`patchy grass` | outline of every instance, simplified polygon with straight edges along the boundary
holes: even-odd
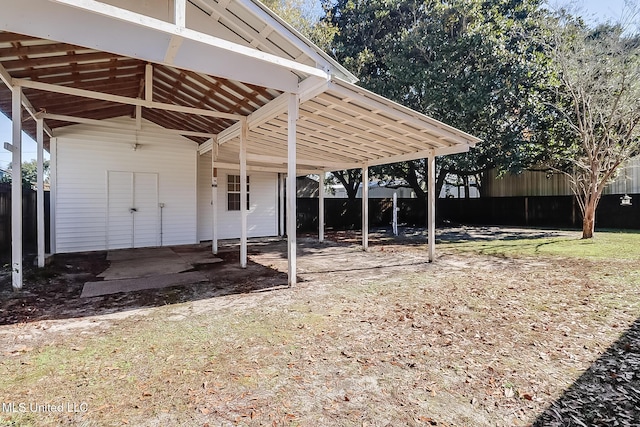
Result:
[[[529,426],[554,402],[562,402],[563,395],[635,322],[640,314],[640,275],[637,268],[638,233],[600,233],[593,244],[566,238],[529,239],[445,244],[439,246],[440,258],[436,264],[419,263],[425,258],[424,247],[389,244],[372,248],[369,253],[319,244],[313,255],[299,259],[304,282],[295,288],[258,293],[236,294],[95,317],[61,319],[0,326],[0,343],[6,352],[0,363],[0,402],[86,405],[86,412],[1,412],[0,418],[6,425],[159,426],[229,425],[348,426],[376,425],[443,426]],[[601,399],[599,382],[591,381],[588,388],[562,407],[578,408],[577,416],[590,410],[579,403]],[[637,386],[638,378],[632,371],[630,378],[617,371],[615,360],[607,365],[607,372],[617,372],[615,387]],[[623,352],[640,347],[640,341],[628,338],[619,346]],[[265,253],[251,256],[255,262],[283,263]],[[606,246],[625,248],[606,255]],[[625,398],[639,404],[633,392]],[[596,417],[587,425],[599,425]]]
[[[597,231],[593,239],[583,239],[575,237],[562,237],[518,239],[478,240],[473,241],[443,242],[441,247],[466,252],[476,252],[480,254],[508,256],[534,256],[541,255],[593,259],[620,259],[635,260],[640,259],[640,231]]]

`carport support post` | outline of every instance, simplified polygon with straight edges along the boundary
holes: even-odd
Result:
[[[279,185],[279,195],[278,199],[279,205],[279,226],[280,238],[286,234],[285,225],[285,174],[281,173],[278,175]]]
[[[22,244],[22,186],[21,167],[22,159],[21,134],[22,92],[21,87],[15,86],[11,88],[12,92],[12,185],[12,257],[12,286],[14,291],[22,289],[23,281]]]
[[[325,207],[325,187],[324,189],[325,172],[321,171],[319,174],[319,201],[318,224],[319,228],[318,237],[319,241],[322,242],[324,241],[324,237]]]
[[[362,169],[362,242],[363,250],[367,252],[368,248],[369,216],[368,197],[368,184],[369,180],[368,173],[368,166],[364,166]]]
[[[297,268],[296,235],[297,235],[296,224],[297,213],[296,210],[296,149],[297,127],[297,121],[299,113],[299,97],[295,94],[289,94],[288,107],[288,155],[287,168],[288,168],[286,193],[287,215],[287,229],[288,251],[288,282],[290,286],[295,286],[297,278]]]
[[[428,232],[428,261],[433,263],[435,254],[435,211],[436,207],[435,182],[435,155],[431,154],[427,159],[427,172],[428,176],[427,183],[427,197],[428,203],[427,208],[428,218],[427,222]]]
[[[246,159],[247,155],[246,150],[246,146],[248,130],[248,123],[245,117],[241,122],[240,145],[240,200],[241,222],[240,262],[241,264],[241,268],[246,268],[247,264],[247,170]]]
[[[36,120],[37,128],[36,134],[37,144],[37,264],[39,268],[44,267],[45,263],[45,208],[44,203],[44,155],[43,151],[44,143],[44,122],[43,118],[39,118]]]
[[[215,137],[213,140],[211,153],[212,159],[211,167],[212,175],[212,252],[214,255],[218,253],[218,212],[217,214],[218,206],[218,184],[217,171],[215,166],[216,154],[217,142]]]

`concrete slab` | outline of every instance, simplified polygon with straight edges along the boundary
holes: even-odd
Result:
[[[97,277],[102,277],[106,280],[133,279],[133,278],[150,277],[158,275],[179,273],[192,269],[193,266],[169,248],[154,248],[150,250],[146,249],[129,250],[109,252],[106,258],[111,261],[111,266]]]
[[[201,273],[197,271],[192,272],[165,274],[132,279],[114,280],[91,282],[85,283],[80,297],[92,297],[113,294],[123,292],[129,292],[150,289],[157,289],[175,286],[187,285],[197,283],[208,282],[208,279]]]

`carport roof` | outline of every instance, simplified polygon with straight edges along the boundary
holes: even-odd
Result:
[[[248,122],[247,162],[251,169],[285,170],[287,157],[287,91],[300,96],[300,112],[297,129],[297,162],[299,171],[344,169],[468,151],[479,139],[354,85],[355,77],[259,3],[251,0],[188,0],[181,16],[172,14],[172,6],[185,0],[158,0],[136,3],[119,0],[25,0],[4,5],[0,25],[0,77],[9,86],[22,86],[24,107],[30,115],[44,117],[49,136],[55,136],[56,129],[78,123],[98,124],[103,119],[124,116],[132,117],[132,127],[140,127],[142,118],[199,142],[203,153],[215,146],[220,164],[238,165],[240,119]],[[2,87],[0,91],[0,110],[9,117],[11,109],[10,89]],[[30,120],[23,124],[26,131],[35,136],[35,122]],[[140,10],[128,10],[123,7],[136,7]]]

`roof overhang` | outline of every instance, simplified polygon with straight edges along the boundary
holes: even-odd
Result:
[[[250,170],[285,171],[287,162],[287,123],[290,92],[298,95],[297,150],[298,173],[350,169],[464,152],[481,140],[468,134],[357,86],[318,68],[185,27],[188,6],[185,0],[166,1],[177,6],[172,23],[94,0],[22,0],[4,5],[0,25],[0,78],[9,86],[20,86],[23,90],[23,106],[34,117],[39,114],[51,128],[46,132],[55,134],[55,130],[78,122],[98,126],[101,120],[130,115],[133,127],[141,128],[145,119],[166,128],[168,132],[189,137],[199,143],[201,154],[215,148],[219,165],[238,165],[241,122],[248,123],[247,160]],[[265,49],[275,41],[266,35],[278,22],[269,22],[255,44]],[[11,96],[7,89],[0,88],[0,109],[9,115],[11,111]],[[300,44],[290,42],[285,53],[290,56]],[[225,22],[226,28],[242,29],[239,23]],[[253,0],[232,0],[226,4],[247,4]],[[26,130],[33,134],[33,121],[27,121]],[[207,25],[214,17],[201,13]],[[216,1],[220,22],[224,12]],[[313,52],[306,52],[305,61],[309,61]],[[250,38],[245,27],[242,39]],[[247,27],[253,21],[245,16]],[[125,0],[107,0],[115,4]]]
[[[300,76],[327,80],[328,74],[322,70],[213,36],[187,28],[177,23],[167,22],[94,0],[21,0],[3,4],[0,29],[16,33],[72,44],[80,44],[85,47],[150,62],[271,88],[292,93],[297,91]]]
[[[297,163],[300,175],[312,170],[321,171],[331,171],[365,167],[466,152],[478,143],[480,139],[373,93],[355,85],[335,78],[321,85],[301,84],[300,110],[297,128]],[[247,146],[247,163],[261,171],[269,167],[285,171],[287,160],[287,108],[286,95],[281,95],[248,117],[249,136]],[[240,124],[236,124],[219,134],[216,140],[217,159],[223,164],[231,164],[238,161]],[[207,152],[215,146],[212,140],[201,146],[201,153]]]

